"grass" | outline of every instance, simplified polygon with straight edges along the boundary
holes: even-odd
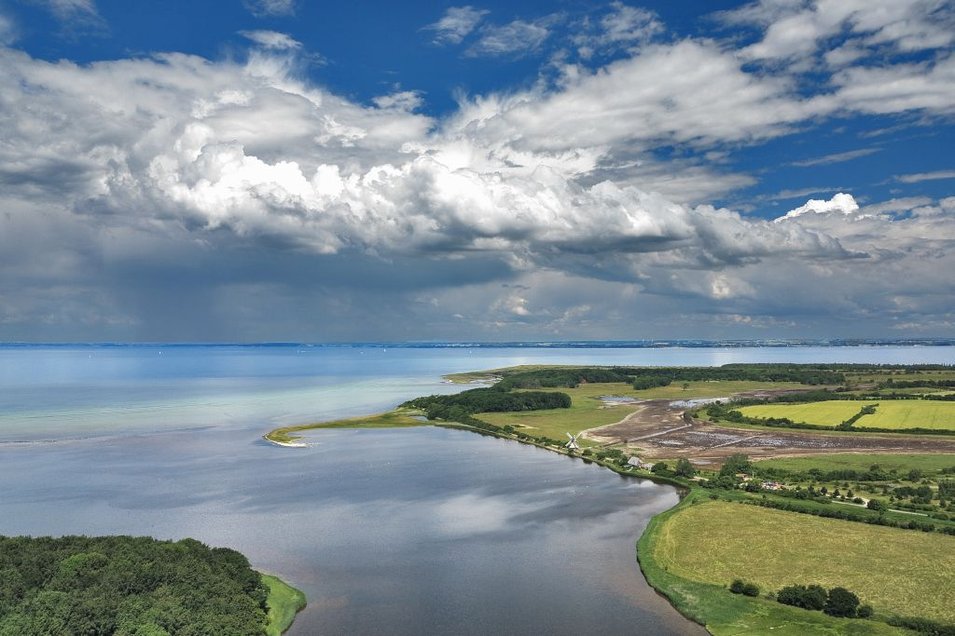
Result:
[[[859,412],[862,407],[868,404],[878,404],[875,413],[861,417],[854,425],[860,427],[893,430],[920,428],[928,429],[955,430],[955,402],[924,400],[882,400],[874,399],[870,401],[851,401],[833,400],[800,404],[769,404],[743,407],[739,409],[745,416],[758,418],[785,417],[795,422],[834,427]]]
[[[331,421],[283,427],[272,430],[264,436],[267,440],[279,443],[293,443],[301,437],[295,433],[315,429],[342,428],[396,428],[428,425],[428,422],[419,419],[411,412],[400,409],[380,414]]]
[[[306,607],[306,598],[303,592],[290,586],[275,576],[262,574],[262,579],[270,591],[267,598],[268,614],[268,624],[266,628],[266,636],[279,636],[289,629],[297,613]]]
[[[652,518],[638,544],[638,552],[641,568],[649,583],[664,595],[684,615],[706,626],[707,630],[717,636],[763,636],[768,633],[783,636],[802,636],[806,634],[861,636],[877,636],[910,633],[875,621],[830,618],[822,613],[802,610],[782,605],[774,601],[731,594],[723,583],[717,584],[694,581],[675,575],[666,563],[661,562],[657,557],[661,534],[673,517],[682,514],[688,507],[700,505],[707,500],[701,491],[691,492],[677,507]]]
[[[815,468],[824,471],[847,469],[865,471],[874,464],[887,471],[896,470],[903,473],[913,469],[918,469],[928,474],[937,472],[944,468],[955,467],[955,455],[949,454],[843,454],[821,455],[808,457],[780,458],[758,461],[760,467],[770,467],[795,472],[805,472]]]
[[[776,591],[787,585],[816,583],[826,587],[843,586],[857,593],[864,603],[871,603],[878,614],[888,613],[924,617],[947,623],[955,622],[955,537],[917,532],[811,516],[714,500],[685,508],[665,521],[655,545],[654,559],[676,578],[724,586],[737,577],[754,582],[764,591]]]

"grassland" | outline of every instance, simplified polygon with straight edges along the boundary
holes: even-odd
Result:
[[[274,576],[263,574],[262,579],[269,589],[267,600],[268,612],[268,624],[266,628],[266,636],[280,636],[291,626],[297,613],[306,607],[306,598],[304,593],[290,586],[281,580]]]
[[[429,424],[408,411],[397,410],[379,414],[332,421],[291,426],[274,429],[264,436],[266,440],[282,444],[292,444],[301,437],[295,434],[307,430],[318,429],[343,428],[398,428],[428,425]]]
[[[787,418],[795,422],[823,426],[835,426],[859,412],[865,404],[878,404],[875,413],[863,416],[855,422],[855,427],[876,428],[890,430],[912,429],[916,428],[946,430],[955,430],[955,402],[924,400],[881,400],[875,399],[871,401],[849,401],[833,400],[809,403],[781,404],[767,404],[743,407],[739,409],[744,416],[758,418]]]
[[[771,633],[780,636],[828,635],[865,636],[897,635],[911,633],[876,621],[831,618],[823,614],[792,608],[764,598],[750,598],[729,593],[725,583],[704,583],[683,578],[668,570],[670,566],[657,558],[663,530],[674,516],[682,514],[688,507],[698,505],[707,500],[700,491],[693,491],[678,506],[653,518],[638,543],[638,556],[641,568],[649,583],[668,598],[681,613],[706,627],[709,632],[717,636],[764,636]]]
[[[764,591],[774,591],[791,584],[819,584],[825,587],[844,586],[856,592],[864,603],[871,603],[878,614],[887,613],[925,617],[946,623],[955,622],[955,537],[927,534],[873,525],[842,521],[719,501],[689,506],[667,519],[660,529],[653,557],[662,567],[677,577],[701,583],[724,585],[736,578],[754,582]]]
[[[759,461],[759,466],[774,468],[795,472],[804,472],[814,469],[825,471],[845,469],[864,471],[875,465],[886,471],[896,470],[903,473],[916,468],[926,474],[936,473],[944,468],[955,467],[955,456],[948,454],[881,454],[853,453],[851,454],[836,454],[805,457],[777,458]]]

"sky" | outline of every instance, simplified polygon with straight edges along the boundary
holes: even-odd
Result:
[[[299,341],[482,341],[695,338],[955,338],[955,9],[951,0],[559,1],[441,3],[280,0],[113,2],[102,0],[0,0],[0,341]]]

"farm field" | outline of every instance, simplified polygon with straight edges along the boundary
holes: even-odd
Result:
[[[844,453],[809,457],[778,458],[758,461],[759,467],[775,468],[796,472],[804,472],[814,469],[828,471],[844,469],[862,471],[866,471],[873,465],[878,465],[882,470],[905,472],[916,468],[927,474],[935,473],[945,468],[955,468],[955,454],[886,454]]]
[[[835,426],[855,415],[869,402],[837,400],[818,402],[786,404],[765,404],[743,407],[738,409],[744,416],[758,418],[786,418],[798,423],[805,423],[823,426]],[[861,420],[857,424],[861,425]]]
[[[535,390],[564,392],[572,398],[572,406],[568,409],[553,409],[527,412],[483,413],[475,415],[480,419],[499,426],[509,425],[529,428],[530,433],[563,440],[566,432],[576,433],[586,429],[618,422],[638,407],[634,404],[607,406],[600,398],[606,396],[627,397],[640,400],[661,399],[684,400],[702,398],[723,397],[749,391],[803,389],[808,388],[802,384],[735,381],[700,381],[687,383],[686,390],[681,383],[638,391],[623,383],[598,383],[582,384],[575,388],[548,388]]]
[[[857,593],[863,603],[872,604],[877,614],[889,613],[910,616],[920,616],[947,623],[955,622],[955,537],[836,520],[727,502],[705,502],[682,509],[665,520],[654,546],[654,560],[670,574],[695,582],[725,585],[737,578],[756,583],[764,593],[794,584],[819,584],[825,587],[843,586]]]
[[[875,413],[861,417],[854,426],[892,430],[916,428],[947,430],[955,430],[955,402],[924,400],[881,400],[875,399],[871,401],[840,401],[834,400],[802,404],[772,404],[749,406],[739,409],[745,416],[762,418],[777,417],[785,417],[793,421],[825,426],[834,426],[854,415],[866,404],[878,404]]]

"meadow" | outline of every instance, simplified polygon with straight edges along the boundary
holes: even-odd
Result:
[[[279,443],[286,444],[293,442],[301,437],[297,433],[308,430],[317,429],[340,428],[396,428],[422,426],[430,424],[414,415],[401,410],[396,410],[384,413],[332,421],[305,424],[278,428],[271,431],[263,437],[268,440]]]
[[[875,413],[863,416],[855,422],[855,427],[894,430],[919,428],[945,430],[955,430],[955,402],[924,400],[898,400],[874,399],[870,401],[850,401],[832,400],[819,402],[787,404],[768,404],[743,407],[738,410],[745,416],[757,418],[788,418],[794,422],[825,426],[835,426],[857,414],[863,406],[870,404],[878,404]]]
[[[819,584],[825,587],[843,586],[858,594],[863,603],[871,604],[877,613],[924,617],[945,623],[955,622],[955,537],[917,532],[811,516],[720,501],[711,501],[685,507],[667,518],[658,531],[653,556],[658,565],[674,576],[701,583],[725,585],[737,578],[756,583],[765,594],[793,584]]]

